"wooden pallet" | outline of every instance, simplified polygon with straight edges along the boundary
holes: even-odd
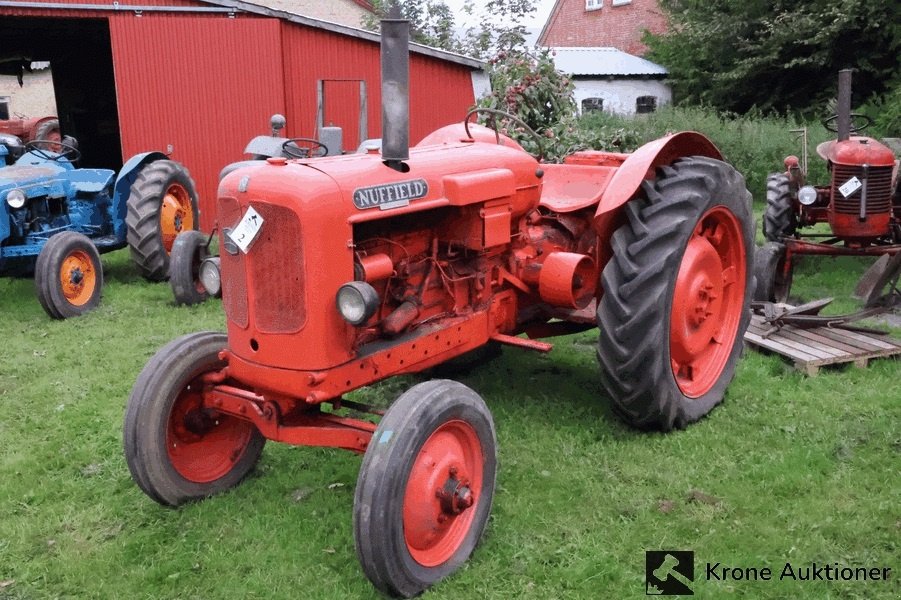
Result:
[[[787,325],[766,335],[773,328],[764,322],[764,316],[753,315],[751,323],[744,337],[745,341],[756,347],[776,352],[793,360],[796,368],[810,376],[816,376],[821,366],[848,363],[853,363],[854,367],[865,368],[870,359],[901,355],[901,342],[888,337],[852,331],[835,327],[817,327],[804,329],[791,325]]]

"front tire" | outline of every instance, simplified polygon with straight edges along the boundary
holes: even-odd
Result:
[[[227,344],[226,334],[211,332],[200,332],[183,336],[169,343],[154,355],[141,372],[133,388],[126,407],[123,435],[125,458],[134,480],[148,496],[163,505],[176,506],[225,491],[238,485],[257,463],[266,440],[252,423],[202,407],[202,375],[222,368],[226,364],[217,357]]]
[[[127,239],[132,258],[145,278],[152,281],[163,281],[169,276],[170,252],[179,232],[197,229],[199,221],[198,200],[193,180],[185,167],[177,162],[169,160],[157,160],[143,166],[131,189],[127,204]]]
[[[202,261],[210,255],[207,245],[208,237],[199,231],[192,230],[180,233],[176,238],[170,256],[170,283],[175,298],[176,304],[191,305],[202,303],[209,298],[209,294],[199,277],[199,271]]]
[[[39,302],[49,316],[56,319],[62,319],[79,316],[95,308],[99,305],[103,283],[103,273],[99,252],[91,240],[84,235],[76,232],[67,231],[51,236],[40,252],[35,265],[35,280],[36,292]]]
[[[408,597],[416,595],[453,572],[467,560],[482,536],[491,510],[497,467],[495,430],[490,412],[480,397],[468,387],[450,380],[432,380],[412,387],[395,401],[382,419],[366,451],[357,482],[354,505],[354,532],[357,554],[366,575],[379,590],[395,596]]]
[[[618,414],[633,426],[666,430],[683,427],[703,417],[721,402],[742,348],[742,337],[750,319],[750,299],[754,284],[750,262],[753,239],[751,197],[739,172],[723,162],[703,157],[691,157],[659,169],[657,181],[643,184],[644,196],[628,203],[624,209],[628,220],[612,237],[613,256],[602,272],[603,295],[598,308],[599,339],[598,353],[603,383]]]
[[[766,205],[763,217],[763,232],[766,239],[775,242],[785,237],[792,237],[796,233],[798,224],[788,176],[783,173],[772,173],[767,178]]]
[[[785,266],[786,254],[786,248],[784,244],[773,242],[767,242],[764,246],[755,248],[755,266],[756,286],[754,299],[758,301],[782,303],[787,302],[792,282],[792,270],[790,266],[786,272]]]

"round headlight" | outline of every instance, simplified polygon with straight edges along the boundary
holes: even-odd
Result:
[[[367,322],[377,311],[379,304],[378,292],[368,282],[354,281],[342,285],[337,294],[336,299],[337,308],[342,317],[352,325],[359,326]]]
[[[209,295],[218,297],[221,291],[220,258],[218,256],[206,258],[202,261],[199,270],[199,279]]]
[[[6,200],[8,204],[11,208],[16,209],[23,207],[25,203],[26,199],[25,193],[20,189],[13,189],[7,193]]]
[[[817,193],[816,189],[812,186],[805,186],[800,188],[798,192],[798,199],[800,203],[806,206],[812,205],[817,199]]]

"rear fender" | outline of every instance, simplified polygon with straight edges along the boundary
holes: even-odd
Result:
[[[114,186],[114,196],[109,210],[114,232],[117,238],[123,242],[126,238],[126,229],[125,219],[127,212],[127,203],[132,185],[145,165],[155,161],[168,159],[169,157],[161,152],[151,151],[133,156],[125,163],[119,173]]]
[[[656,168],[670,164],[679,158],[699,155],[722,160],[722,154],[708,138],[698,132],[681,132],[660,138],[642,146],[628,157],[612,177],[601,198],[595,217],[595,224],[603,215],[613,212],[635,196],[639,192],[642,182],[646,179],[653,179]]]

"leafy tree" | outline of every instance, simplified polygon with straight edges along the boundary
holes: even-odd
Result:
[[[899,74],[898,56],[901,51],[901,3],[866,0],[687,0],[660,0],[670,22],[670,30],[660,35],[646,34],[645,41],[651,50],[647,57],[668,67],[677,100],[684,104],[707,104],[720,109],[743,113],[754,107],[767,111],[806,111],[835,95],[838,69],[854,67],[854,96],[860,99],[883,93]]]

